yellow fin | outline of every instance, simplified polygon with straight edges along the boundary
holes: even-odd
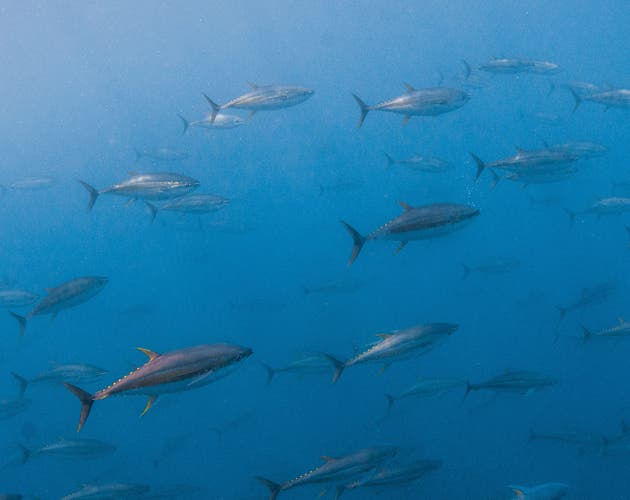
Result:
[[[154,395],[149,396],[149,397],[146,405],[140,416],[144,416],[149,410],[157,399],[157,397],[158,396]]]
[[[518,499],[523,499],[525,495],[522,489],[514,488],[512,490],[515,495],[516,495]]]
[[[150,361],[154,359],[159,356],[159,354],[155,352],[145,348],[137,347],[137,350],[141,351],[143,353],[148,356]]]
[[[409,211],[413,209],[413,207],[406,203],[402,201],[398,201],[398,203],[405,211]]]
[[[324,489],[320,491],[319,496],[320,498],[324,496],[325,496],[328,491],[328,488],[327,487],[325,488]]]

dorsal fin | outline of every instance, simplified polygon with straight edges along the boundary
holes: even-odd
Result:
[[[404,202],[400,201],[398,201],[398,204],[406,211],[412,210],[413,208],[413,207]]]
[[[379,334],[374,334],[378,337],[384,340],[392,336],[392,334],[390,333],[377,333]]]
[[[329,462],[335,460],[333,457],[329,456],[321,456],[321,459],[326,462]]]
[[[406,82],[403,83],[408,93],[409,92],[414,92],[416,90],[413,86]]]
[[[137,347],[137,350],[141,351],[143,353],[148,356],[150,361],[154,359],[159,356],[159,354],[155,352],[145,348]]]
[[[251,82],[247,82],[248,86],[250,86],[252,90],[257,90],[259,86],[256,84]]]

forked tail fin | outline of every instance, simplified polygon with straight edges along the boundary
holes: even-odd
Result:
[[[18,374],[14,372],[11,372],[12,376],[15,378],[19,385],[19,396],[21,399],[24,395],[28,386],[28,380]]]
[[[269,500],[275,500],[281,490],[282,486],[279,484],[265,478],[256,475],[256,479],[263,484],[268,488],[270,493]]]
[[[393,406],[395,402],[395,398],[391,395],[389,394],[385,394],[385,396],[387,400],[388,406],[387,411],[387,415],[385,416],[389,416],[391,412]]]
[[[262,365],[265,369],[267,373],[267,385],[270,385],[276,372],[272,367],[264,363],[262,363]]]
[[[322,353],[333,365],[335,369],[332,381],[336,383],[345,368],[345,363],[330,355],[325,353]]]
[[[150,209],[151,215],[151,222],[153,223],[157,215],[159,208],[154,205],[150,203],[145,201],[145,205]]]
[[[90,196],[90,199],[88,205],[88,211],[91,210],[95,203],[99,195],[99,191],[87,183],[83,181],[79,180],[79,182],[88,192]]]
[[[212,109],[211,118],[210,123],[213,124],[219,111],[220,111],[221,107],[205,94],[203,94],[207,101],[210,105]]]
[[[190,122],[180,114],[177,114],[178,117],[182,120],[183,124],[183,130],[182,135],[186,134],[187,131],[190,125]]]
[[[340,221],[344,226],[347,230],[351,236],[354,244],[352,252],[348,262],[348,267],[355,261],[363,246],[366,240],[367,239],[363,236],[350,225],[344,221]]]
[[[94,400],[93,396],[87,392],[71,384],[64,382],[64,386],[74,394],[78,398],[81,403],[81,411],[79,421],[77,428],[77,432],[80,432],[88,417],[93,404]]]
[[[574,98],[575,102],[572,112],[575,112],[578,108],[582,101],[582,97],[572,88],[569,87],[569,89],[572,94]]]
[[[475,177],[476,181],[480,176],[484,170],[486,166],[484,162],[477,156],[474,153],[470,152],[471,157],[473,158],[477,166],[476,179]]]
[[[17,314],[13,312],[10,312],[10,314],[13,318],[17,320],[19,325],[19,329],[20,335],[24,335],[26,328],[27,322],[27,318],[23,316]]]
[[[384,153],[385,156],[387,161],[387,167],[389,168],[393,166],[396,162],[395,161],[388,153]]]
[[[360,108],[360,112],[361,112],[358,124],[358,128],[362,128],[361,127],[367,115],[370,110],[370,107],[363,102],[363,100],[353,93],[353,96]]]
[[[30,458],[32,456],[32,452],[29,448],[19,443],[16,445],[20,448],[21,462],[22,465],[26,463]]]

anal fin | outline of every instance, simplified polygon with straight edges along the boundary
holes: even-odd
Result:
[[[145,407],[140,416],[144,416],[150,409],[153,405],[157,399],[157,395],[150,395],[147,402]]]

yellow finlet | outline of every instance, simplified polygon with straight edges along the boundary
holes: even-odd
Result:
[[[330,488],[326,487],[322,490],[321,490],[318,496],[321,498],[321,497],[325,496],[328,491],[328,489]]]
[[[523,499],[525,496],[524,492],[521,490],[517,488],[513,488],[513,492],[517,497],[519,499]]]
[[[151,350],[145,348],[137,347],[136,349],[148,356],[150,361],[154,359],[159,356],[159,354]]]
[[[140,416],[141,417],[145,415],[149,410],[157,399],[157,396],[155,395],[150,395],[146,405]]]

